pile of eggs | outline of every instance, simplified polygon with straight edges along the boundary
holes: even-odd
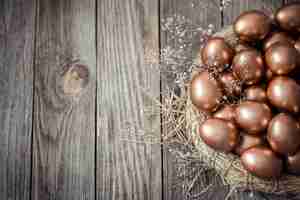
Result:
[[[245,12],[238,17],[234,24],[234,31],[239,40],[235,46],[229,45],[222,37],[211,37],[201,51],[201,59],[206,68],[193,77],[190,84],[190,97],[192,102],[198,109],[207,113],[209,117],[200,126],[198,132],[203,142],[215,150],[227,153],[233,153],[239,156],[245,169],[252,174],[261,178],[272,179],[280,177],[283,172],[300,175],[300,40],[300,4],[292,4],[279,8],[272,18],[257,10]]]

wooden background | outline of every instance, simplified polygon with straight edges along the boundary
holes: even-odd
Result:
[[[144,108],[153,104],[143,94],[142,88],[146,88],[154,98],[165,98],[161,94],[168,84],[160,79],[161,73],[147,65],[147,54],[151,53],[151,62],[159,64],[159,51],[170,43],[169,36],[160,30],[160,19],[176,13],[187,17],[195,23],[205,26],[212,23],[219,29],[232,22],[235,17],[245,10],[262,8],[275,9],[288,1],[281,0],[233,0],[232,4],[223,11],[219,11],[220,0],[215,0],[0,0],[0,199],[7,200],[111,200],[127,199],[132,200],[177,200],[187,199],[179,188],[173,186],[177,175],[174,169],[174,161],[170,153],[159,145],[144,144],[122,140],[124,124],[138,124],[132,128],[129,140],[137,140],[139,136],[136,130],[160,126],[161,122],[160,114],[145,115]],[[216,187],[197,199],[224,199],[228,188]],[[237,193],[234,199],[290,199],[283,196],[279,197],[258,193],[253,194]],[[155,132],[158,136],[166,129],[162,127]],[[191,6],[199,3],[205,4],[206,10],[201,6]]]

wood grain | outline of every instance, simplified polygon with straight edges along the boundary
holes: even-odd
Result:
[[[11,200],[19,199],[30,200],[30,178],[31,154],[32,116],[33,84],[33,68],[34,46],[35,0],[2,0],[0,4],[0,93],[0,161],[1,165],[0,170],[0,199]]]
[[[153,98],[159,99],[159,90],[160,86],[159,71],[157,67],[159,55],[158,27],[158,0],[99,0],[98,5],[98,42],[97,103],[97,200],[107,199],[142,200],[150,199],[157,200],[162,198],[161,159],[161,150],[160,145],[144,144],[141,130],[156,129],[153,133],[155,137],[160,138],[160,113],[155,111],[150,114],[143,109],[153,105]]]
[[[217,30],[221,25],[221,13],[219,9],[219,1],[210,0],[194,1],[170,0],[160,0],[160,12],[161,20],[171,16],[177,15],[186,17],[187,19],[191,20],[192,24],[201,26],[206,29],[209,24],[213,24]],[[164,200],[176,200],[189,199],[181,186],[182,180],[178,175],[177,169],[178,167],[175,157],[165,147],[163,155],[163,162]],[[199,199],[212,199],[216,197],[220,199],[224,199],[225,194],[221,187],[217,190],[213,190],[208,192],[204,195],[200,196]],[[161,31],[161,47],[162,49],[166,48],[170,45],[172,45],[172,34],[165,32]],[[210,177],[204,174],[199,184],[195,186],[195,193],[200,192],[204,187],[208,186]],[[175,84],[164,79],[162,81],[162,89],[163,94],[167,87],[170,87]],[[167,127],[163,127],[163,133],[165,134],[169,131]],[[199,46],[193,49],[193,53],[199,52]],[[175,44],[175,48],[179,48],[177,44]],[[163,103],[166,96],[163,96]]]
[[[38,0],[37,40],[35,66],[34,124],[33,151],[32,200],[58,200],[77,199],[88,200],[95,199],[95,126],[96,54],[95,44],[96,40],[95,19],[95,1],[70,0]]]

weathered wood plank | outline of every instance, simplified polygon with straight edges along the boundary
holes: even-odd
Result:
[[[160,15],[163,20],[167,17],[176,15],[183,16],[191,20],[192,24],[199,25],[206,29],[209,24],[213,24],[218,30],[221,25],[221,13],[219,9],[219,1],[211,0],[193,1],[171,0],[160,0]],[[176,168],[176,163],[175,159],[170,152],[166,149],[164,149],[163,156],[163,166],[164,198],[166,200],[179,200],[186,199],[186,197],[183,189],[178,185],[179,179]],[[171,45],[172,47],[172,35],[167,32],[161,32],[161,48],[163,49]],[[212,199],[216,196],[223,199],[220,195],[216,195],[216,193],[223,193],[220,188],[219,189],[208,193],[200,198],[203,199]],[[168,86],[172,86],[173,83],[166,81],[163,78],[162,82],[162,86],[163,94],[167,87]],[[162,128],[165,135],[168,131],[167,127]],[[199,183],[199,186],[196,186],[197,190],[201,191],[201,187]],[[198,47],[192,51],[196,52],[199,50],[199,47]],[[204,174],[202,182],[206,183]],[[164,101],[164,95],[163,97],[163,103]]]
[[[150,199],[157,200],[162,198],[161,173],[161,150],[160,145],[153,145],[137,143],[141,138],[140,130],[152,128],[156,128],[155,135],[160,138],[160,114],[155,112],[149,117],[143,110],[152,104],[142,91],[146,89],[148,94],[154,98],[159,98],[160,92],[160,85],[159,72],[155,66],[159,61],[158,20],[158,0],[123,0],[99,0],[98,5],[98,70],[97,77],[98,81],[97,88],[97,177],[97,199],[126,199],[133,200]]]
[[[20,199],[29,200],[30,196],[31,139],[32,127],[33,78],[34,37],[35,11],[35,0],[2,0],[0,3],[0,92],[0,135],[0,161],[1,165],[0,170],[0,195],[1,199]]]
[[[96,69],[95,26],[96,22],[95,1],[67,0],[39,0],[38,5],[37,36],[36,55],[34,109],[33,166],[32,199],[38,200],[95,199],[95,99],[96,81],[95,77]]]

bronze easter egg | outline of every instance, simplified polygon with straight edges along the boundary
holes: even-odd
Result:
[[[280,109],[281,109],[294,113],[299,113],[300,109],[300,86],[292,79],[288,77],[283,76],[280,76],[273,78],[269,83],[267,90],[267,95],[270,103],[274,106]]]
[[[267,128],[272,116],[272,114],[271,110],[267,104],[253,101],[244,101],[239,104],[236,109],[236,121],[237,125],[245,131],[250,134],[254,134],[259,135]]]
[[[247,100],[249,100],[261,102],[267,102],[267,94],[265,89],[261,86],[255,85],[256,86],[251,86],[245,89],[245,96]]]
[[[215,118],[222,119],[233,122],[235,121],[235,110],[236,106],[234,105],[224,105],[224,106],[214,113],[213,116]]]
[[[234,124],[228,121],[220,119],[215,118],[211,118],[207,120],[200,126],[199,130],[199,134],[203,141],[209,146],[217,151],[228,152],[232,151],[237,144],[238,144],[239,138],[238,131]]]
[[[235,151],[238,155],[242,155],[245,151],[253,147],[260,146],[264,144],[265,142],[263,138],[263,137],[252,135],[244,133],[242,135],[241,133],[240,141],[238,145],[236,146]]]
[[[232,68],[234,75],[244,82],[246,85],[250,85],[258,83],[262,78],[264,75],[265,70],[264,67],[264,62],[262,57],[260,53],[256,50],[246,50],[245,51],[241,51],[241,52],[236,54],[233,60]]]
[[[201,52],[201,57],[204,64],[208,66],[213,66],[217,68],[217,71],[222,71],[228,66],[230,66],[234,55],[234,50],[228,45],[224,39],[225,38],[217,37],[213,37],[209,39],[204,47]]]
[[[251,11],[248,11],[241,14],[237,19],[234,24],[234,31],[240,39],[244,41],[251,42],[264,39],[267,35],[270,32],[272,23],[270,18],[262,12],[260,11],[255,10]]]
[[[194,76],[191,82],[190,89],[190,95],[192,103],[199,109],[202,110],[202,109],[208,111],[215,111],[219,105],[223,95],[222,92],[220,85],[217,80],[208,73],[208,72],[204,71]]]
[[[283,155],[292,155],[296,153],[300,146],[300,126],[296,119],[295,119],[290,115],[286,113],[280,113],[273,118],[270,123],[267,132],[267,139],[273,151]]]
[[[288,43],[277,42],[270,47],[268,49],[265,55],[265,57],[266,63],[269,69],[274,73],[278,75],[284,75],[289,73],[296,68],[299,62],[299,58],[300,54],[299,53],[294,46]]]
[[[283,32],[275,32],[273,33],[268,37],[264,40],[263,45],[263,50],[265,51],[272,45],[278,42],[284,43],[288,43],[292,45],[295,43],[295,42],[292,37],[290,37],[287,33]]]
[[[270,179],[278,178],[281,174],[283,170],[283,161],[270,149],[266,147],[254,147],[249,149],[242,154],[241,159],[243,166],[252,174],[257,176],[261,178]]]
[[[236,78],[233,74],[234,73],[228,72],[224,72],[226,73],[221,74],[219,79],[221,84],[223,87],[225,91],[225,93],[229,96],[239,96],[242,92],[242,88],[241,81]]]
[[[292,4],[286,5],[279,9],[276,13],[275,18],[277,22],[281,28],[287,31],[294,32],[300,32],[300,4],[298,3],[294,3]]]

